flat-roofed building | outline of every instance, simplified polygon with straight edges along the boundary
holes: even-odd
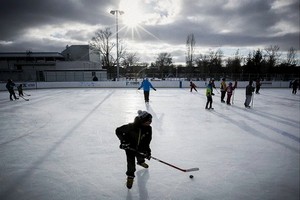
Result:
[[[33,52],[29,51],[23,52],[0,52],[0,81],[5,81],[10,78],[16,81],[91,81],[96,75],[99,80],[107,80],[106,70],[102,69],[100,60],[100,56],[98,56],[90,50],[88,45],[72,45],[71,47],[67,46],[65,50],[61,53],[57,52]],[[60,76],[63,72],[64,76]],[[76,77],[72,76],[76,73]]]

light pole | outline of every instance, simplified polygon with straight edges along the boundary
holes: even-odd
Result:
[[[124,11],[116,10],[111,10],[110,12],[111,14],[117,16],[115,17],[116,21],[116,41],[117,57],[117,74],[116,81],[119,81],[119,56],[118,41],[118,17],[119,13],[120,15],[124,14]]]

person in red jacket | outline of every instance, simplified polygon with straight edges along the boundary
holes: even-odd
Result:
[[[226,101],[227,105],[231,105],[231,103],[230,103],[233,92],[237,86],[237,82],[236,80],[234,86],[233,86],[231,81],[228,86],[226,88],[227,96],[227,100]]]
[[[152,116],[149,112],[138,110],[138,116],[136,116],[133,123],[126,124],[121,126],[116,129],[116,134],[120,141],[120,148],[125,150],[126,154],[127,162],[127,169],[126,173],[127,177],[127,181],[126,185],[128,189],[131,189],[135,175],[136,167],[135,160],[137,160],[137,164],[145,168],[150,167],[145,163],[145,159],[150,160],[151,154],[150,143],[152,139],[152,129],[151,124],[152,120]],[[143,156],[136,152],[141,152],[145,156]]]
[[[191,93],[193,89],[197,92],[196,86],[197,87],[191,80],[190,82],[190,91]]]

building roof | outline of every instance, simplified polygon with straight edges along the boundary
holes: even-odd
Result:
[[[22,57],[49,57],[64,58],[62,54],[58,52],[0,52],[0,58],[5,58]]]

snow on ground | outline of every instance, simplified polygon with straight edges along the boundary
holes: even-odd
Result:
[[[87,89],[63,89],[29,90],[24,92],[32,96],[25,96],[28,100],[9,101],[8,92],[0,91],[0,200],[30,200],[34,199],[45,200],[117,200],[121,199],[130,200],[242,200],[280,200],[285,199],[294,200],[299,199],[299,181],[300,107],[300,94],[292,95],[290,89],[261,89],[261,94],[254,96],[253,108],[249,109],[244,108],[245,88],[238,88],[235,92],[233,105],[229,106],[220,102],[220,94],[216,91],[213,100],[214,111],[204,110],[206,100],[204,88],[192,93],[187,89],[159,89],[150,93],[150,103],[147,107],[143,100],[143,92],[135,89]],[[151,145],[153,156],[182,168],[200,167],[199,172],[185,173],[153,160],[148,161],[149,169],[143,169],[138,166],[132,190],[128,190],[125,185],[126,164],[124,151],[119,149],[119,141],[115,134],[116,127],[133,121],[138,109],[149,111],[153,116],[153,139]],[[193,179],[188,178],[190,174],[194,175]]]

